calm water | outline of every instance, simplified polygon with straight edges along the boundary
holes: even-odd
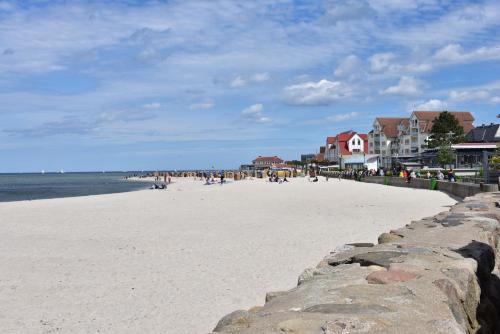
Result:
[[[57,173],[35,174],[0,174],[0,202],[52,198],[80,196],[124,192],[147,188],[151,185],[146,182],[127,182],[123,177],[132,175],[132,173],[117,173],[67,173],[61,174]]]

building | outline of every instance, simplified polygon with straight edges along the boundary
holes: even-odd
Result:
[[[336,139],[338,137],[334,136],[330,136],[326,138],[325,155],[325,160],[331,162],[335,161],[335,157]]]
[[[253,166],[257,169],[262,169],[269,168],[273,165],[279,164],[283,164],[285,160],[283,160],[277,156],[260,156],[258,157],[252,161]]]
[[[316,162],[320,162],[321,163],[325,161],[325,157],[326,147],[324,146],[320,146],[320,149],[318,154],[316,154],[314,160],[316,160]]]
[[[355,132],[355,131],[350,130],[340,133],[333,137],[327,137],[326,144],[325,157],[328,161],[333,163],[340,164],[341,160],[347,156],[356,155],[360,155],[362,156],[368,153],[368,135]]]
[[[379,159],[381,166],[386,167],[390,166],[392,163],[392,157],[398,154],[398,147],[395,142],[403,133],[403,127],[407,120],[409,119],[397,117],[377,117],[374,121],[372,131],[369,132],[368,137],[368,153],[379,155],[380,159]]]
[[[395,163],[412,161],[418,158],[427,148],[427,142],[431,134],[432,127],[435,120],[439,116],[441,112],[419,111],[413,111],[409,118],[392,117],[388,118],[380,117],[376,118],[373,124],[373,129],[369,134],[369,154],[379,154],[382,167],[390,167]],[[456,117],[459,123],[463,128],[466,134],[474,128],[473,124],[474,118],[470,112],[449,112]]]
[[[314,160],[316,155],[314,154],[302,154],[301,156],[301,160],[299,160],[303,163],[309,163],[313,160]]]
[[[469,131],[466,136],[466,141],[470,143],[487,143],[500,142],[500,124],[495,124],[491,123],[490,125],[482,125],[475,128]]]

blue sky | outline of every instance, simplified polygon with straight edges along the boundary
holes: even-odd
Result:
[[[315,152],[327,136],[345,130],[368,131],[375,116],[406,116],[413,110],[467,110],[473,113],[477,124],[495,122],[500,109],[500,1],[380,0],[326,1],[257,0],[253,1],[185,1],[0,1],[0,172],[19,172],[48,170],[141,170],[195,168],[234,168],[258,155],[277,154],[286,159],[296,159],[303,153]]]

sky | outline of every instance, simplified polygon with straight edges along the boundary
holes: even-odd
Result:
[[[286,160],[299,159],[301,153],[316,153],[327,137],[346,130],[368,132],[376,116],[409,116],[412,110],[448,110],[473,112],[476,125],[498,121],[495,115],[500,114],[500,1],[396,0],[294,1],[290,0],[207,1],[4,1],[0,1],[0,172],[136,170],[235,168],[259,155],[278,155]]]

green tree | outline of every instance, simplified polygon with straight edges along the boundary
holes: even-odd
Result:
[[[446,111],[440,113],[438,117],[434,121],[430,136],[427,143],[429,148],[434,148],[457,143],[464,141],[465,137],[463,128],[460,124],[457,118],[452,114]]]
[[[446,144],[441,146],[440,146],[437,153],[437,160],[442,167],[443,167],[448,164],[450,164],[455,160],[455,156],[450,146]]]
[[[289,161],[286,161],[286,164],[294,166],[303,166],[305,163],[301,161],[297,160],[293,160]]]

